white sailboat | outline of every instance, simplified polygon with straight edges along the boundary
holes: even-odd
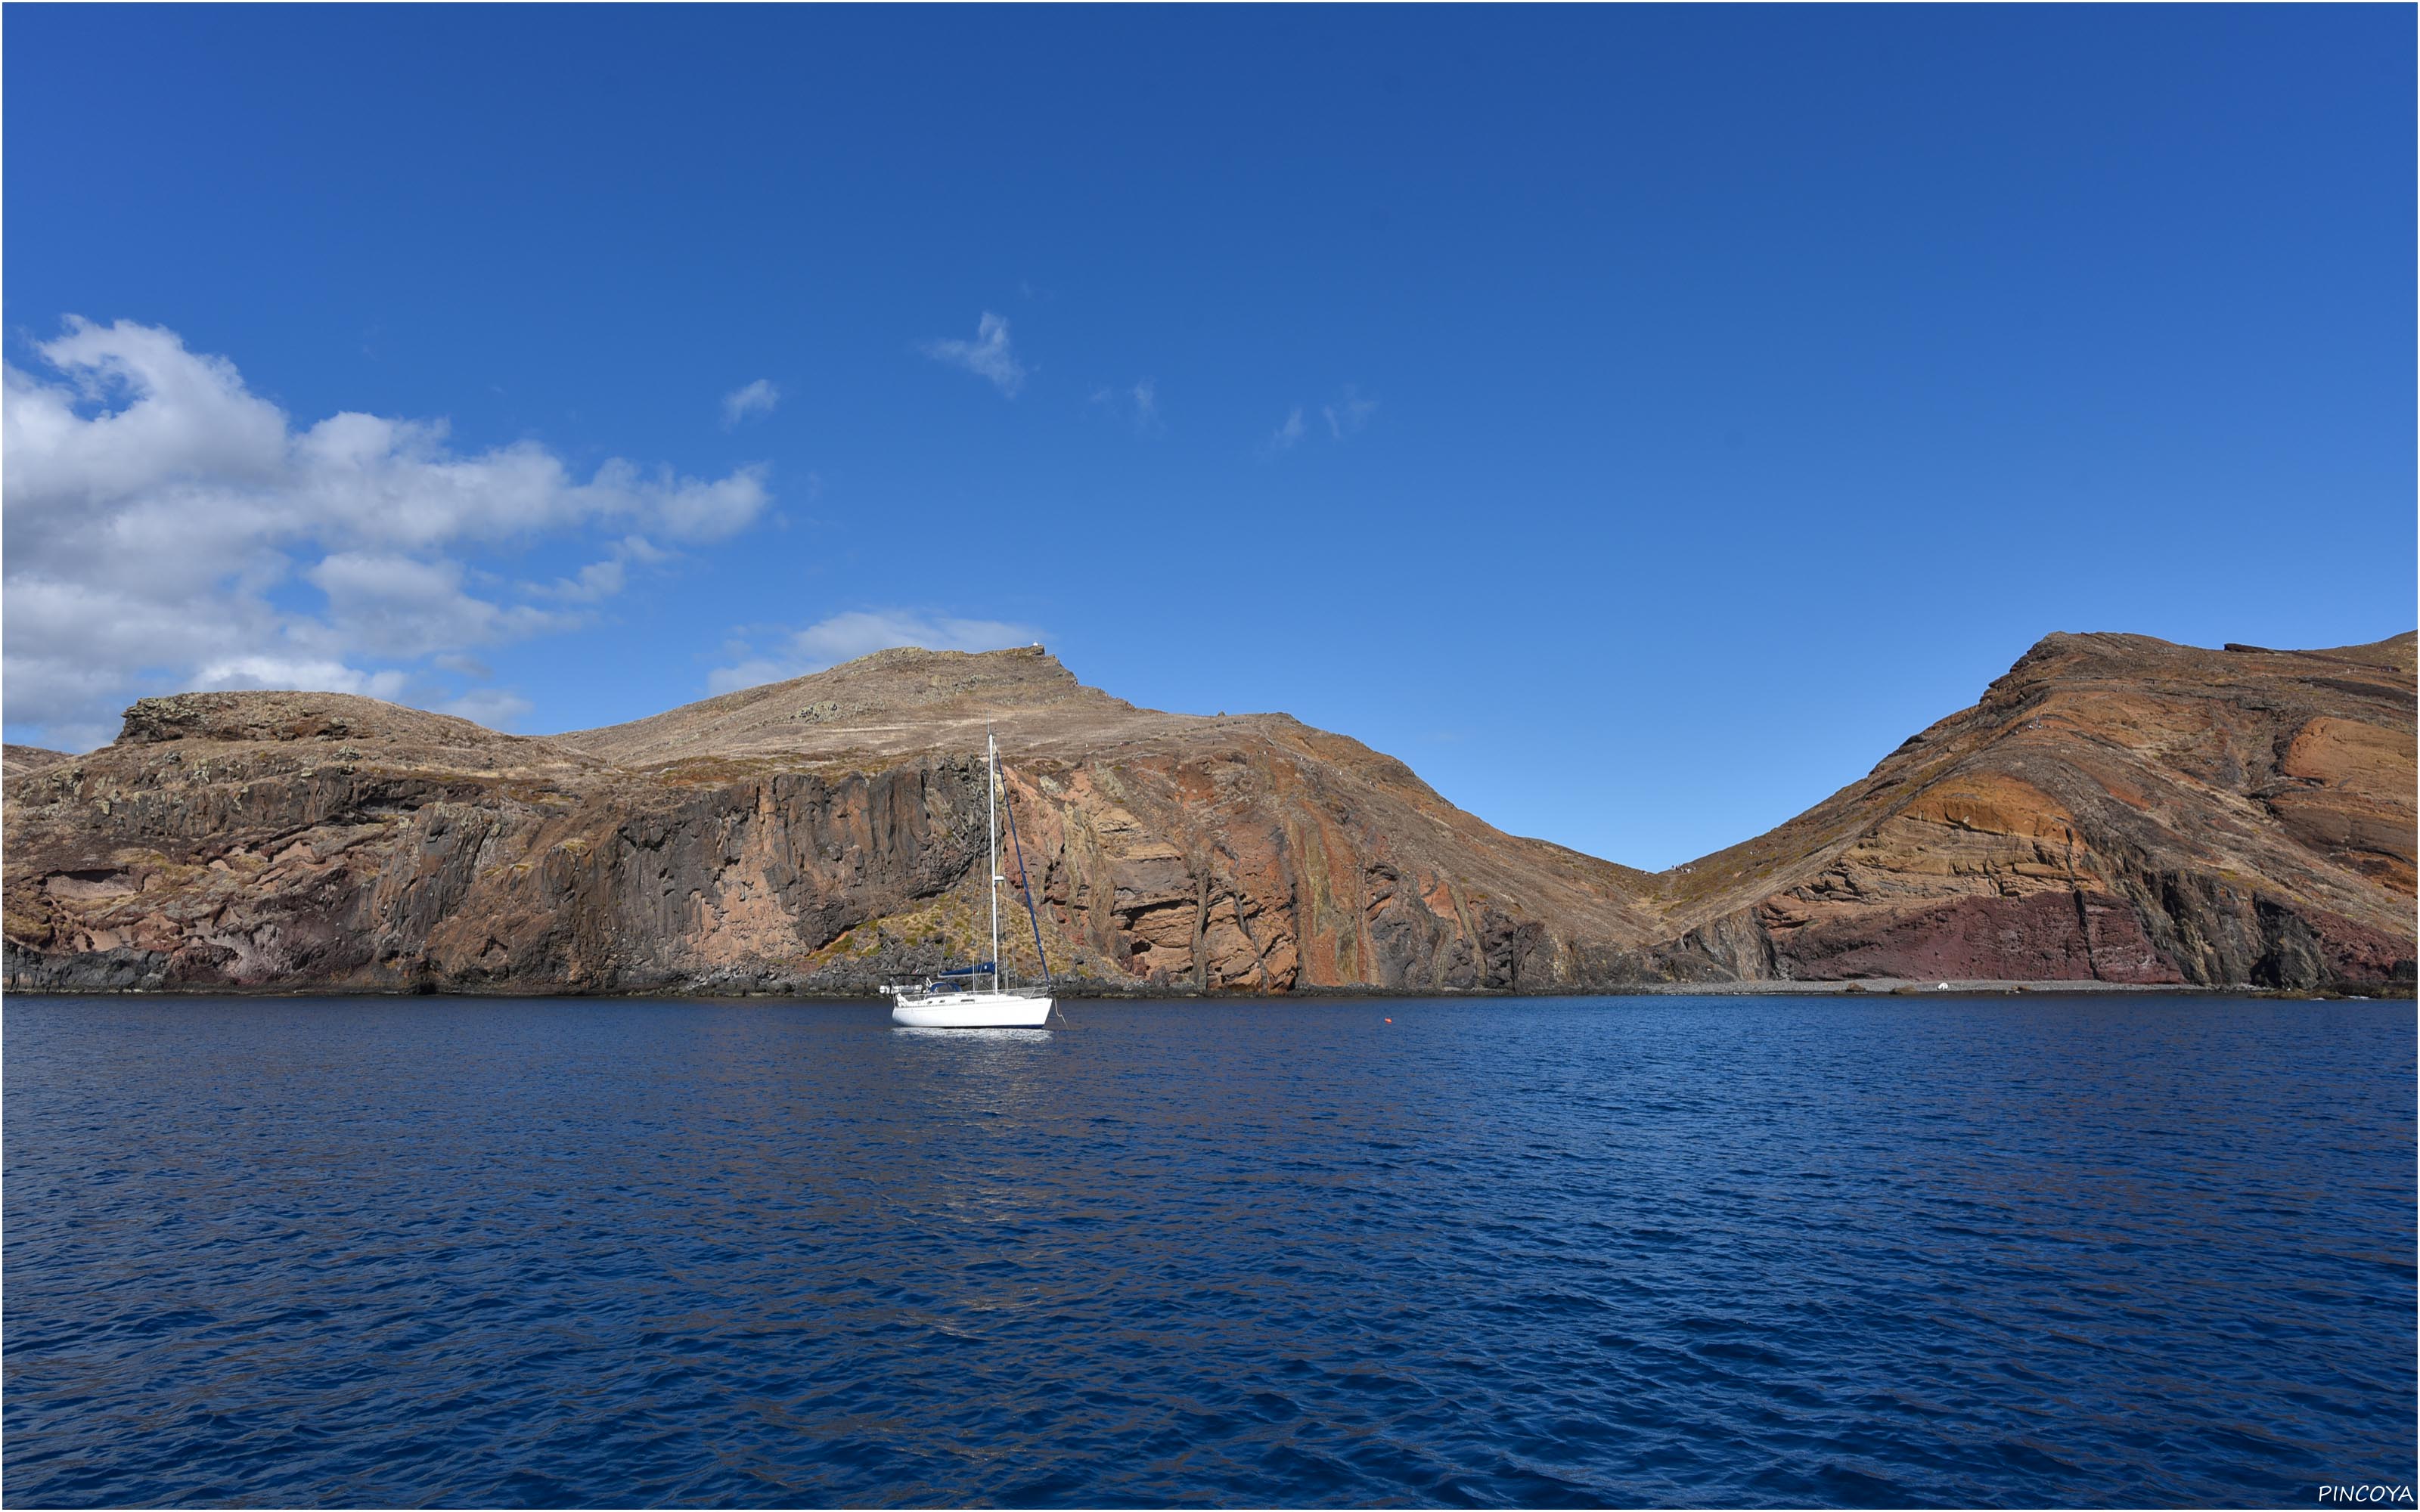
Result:
[[[1049,995],[1008,990],[999,970],[1000,918],[998,888],[1005,879],[999,872],[999,782],[997,741],[986,728],[987,844],[991,924],[991,958],[961,971],[947,972],[920,984],[885,986],[883,991],[892,998],[892,1019],[895,1026],[929,1028],[1047,1027],[1054,999]],[[1037,954],[1047,981],[1047,966],[1030,886],[1025,879],[1020,838],[1016,846],[1029,915],[1033,926]]]

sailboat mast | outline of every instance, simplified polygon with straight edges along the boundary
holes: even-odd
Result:
[[[991,962],[995,992],[1001,988],[999,962],[999,915],[997,892],[999,883],[997,836],[997,802],[998,785],[996,739],[987,723],[986,780],[988,863],[987,870],[987,887],[990,899],[991,925]]]

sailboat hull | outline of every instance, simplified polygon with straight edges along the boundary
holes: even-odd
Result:
[[[958,1028],[995,1027],[1046,1027],[1054,1002],[1051,997],[1008,993],[948,994],[921,999],[895,1001],[891,1014],[893,1024],[900,1026]]]
[[[999,874],[998,811],[1001,792],[997,743],[986,721],[985,740],[987,880],[990,906],[990,957],[959,972],[944,974],[964,983],[958,990],[935,991],[936,981],[918,989],[885,988],[893,995],[893,1026],[923,1028],[1046,1028],[1053,1005],[1051,997],[1004,991],[1000,967]],[[1047,980],[1047,962],[1041,954],[1042,943],[1038,916],[1033,915],[1029,884],[1026,898],[1034,931],[1037,958]],[[988,989],[979,986],[988,977]]]

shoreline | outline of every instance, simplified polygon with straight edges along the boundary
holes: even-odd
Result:
[[[1727,982],[1648,982],[1605,988],[1393,990],[1361,987],[1309,987],[1280,993],[1209,992],[1170,988],[1119,989],[1092,984],[1047,987],[1053,997],[1068,1002],[1235,1002],[1279,1006],[1293,1002],[1384,1002],[1759,996],[1858,997],[2184,996],[2342,1001],[2414,1001],[2420,998],[2411,984],[2389,984],[2370,993],[2252,985],[2149,984],[2081,980],[1935,980],[1879,978],[1838,980],[1774,980]],[[487,991],[430,991],[350,987],[69,988],[7,987],[0,998],[156,997],[161,998],[436,998],[453,1000],[671,1001],[706,1003],[884,1003],[880,995],[853,992],[718,992],[685,989]]]

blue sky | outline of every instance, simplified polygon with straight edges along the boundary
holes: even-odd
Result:
[[[11,7],[5,15],[8,738],[77,747],[107,739],[131,698],[187,687],[314,682],[458,710],[530,733],[616,721],[905,637],[970,646],[1042,639],[1086,680],[1154,707],[1284,711],[1402,756],[1450,798],[1503,827],[1654,868],[1745,838],[1820,800],[2058,629],[2302,646],[2371,640],[2414,625],[2413,13],[2407,8],[1017,9]]]

